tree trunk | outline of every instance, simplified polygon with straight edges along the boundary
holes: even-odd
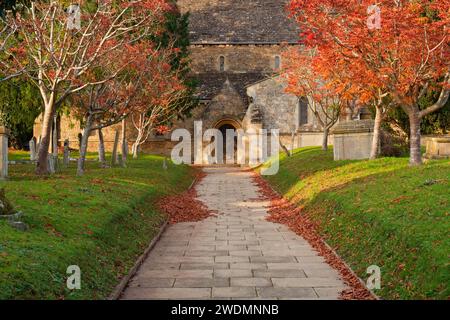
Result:
[[[329,132],[329,128],[324,128],[322,143],[322,149],[323,151],[327,151],[328,149],[328,140]]]
[[[122,159],[123,163],[125,163],[127,159],[128,148],[126,138],[126,121],[124,118],[122,121],[122,133],[121,137]]]
[[[420,126],[421,120],[418,113],[414,110],[410,110],[408,114],[409,118],[410,128],[410,165],[417,166],[422,164],[421,145],[421,133]]]
[[[138,150],[139,148],[137,140],[132,146],[133,159],[137,159],[138,157]]]
[[[49,147],[51,136],[51,132],[53,121],[54,114],[55,110],[54,101],[52,97],[47,105],[45,105],[44,114],[42,125],[41,138],[39,145],[37,166],[36,169],[36,174],[41,175],[49,175],[48,162],[48,155]]]
[[[98,135],[99,143],[98,147],[99,161],[101,165],[102,169],[106,167],[106,160],[105,151],[104,138],[101,127],[99,130],[98,128]]]
[[[139,149],[140,143],[141,145],[141,141],[143,138],[143,130],[138,130],[138,134],[134,143],[132,147],[133,159],[137,159],[138,157]]]
[[[376,106],[376,113],[374,127],[373,139],[372,142],[370,156],[370,160],[372,160],[376,159],[379,153],[379,148],[381,131],[382,115],[382,111],[381,106]]]
[[[88,140],[91,129],[92,123],[92,115],[88,115],[83,132],[82,139],[81,137],[80,153],[78,161],[77,170],[77,175],[81,177],[84,173],[86,154],[88,144]]]

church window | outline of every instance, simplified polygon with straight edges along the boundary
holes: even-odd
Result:
[[[224,56],[220,56],[219,59],[219,70],[222,72],[226,71],[225,70],[225,58]]]
[[[281,66],[281,57],[279,56],[275,56],[275,60],[274,67],[275,70],[280,70]]]
[[[307,98],[303,97],[299,99],[298,111],[298,115],[299,127],[308,123],[308,102]]]

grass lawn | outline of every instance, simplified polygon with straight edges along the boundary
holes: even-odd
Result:
[[[326,240],[362,279],[367,279],[366,268],[371,265],[378,265],[381,269],[382,274],[381,290],[375,290],[381,297],[389,299],[448,299],[450,295],[450,267],[449,263],[450,245],[449,233],[450,227],[450,164],[448,160],[430,162],[420,167],[408,167],[408,158],[383,158],[373,161],[333,161],[332,151],[324,152],[317,148],[301,148],[289,159],[282,153],[279,174],[265,177],[275,189],[303,209],[303,213],[308,215],[319,224],[319,231]]]
[[[123,275],[127,272],[148,245],[158,230],[165,217],[154,208],[153,201],[163,195],[173,192],[182,192],[191,184],[194,174],[190,167],[170,165],[167,171],[162,170],[162,158],[154,156],[143,156],[138,160],[130,160],[127,168],[100,169],[98,163],[94,161],[87,163],[87,170],[84,177],[76,177],[76,163],[71,163],[70,167],[49,178],[36,178],[32,165],[10,165],[10,181],[0,182],[0,187],[5,187],[7,196],[19,210],[23,211],[25,215],[24,221],[31,227],[27,232],[16,231],[4,221],[0,221],[0,299],[101,299],[107,297]],[[78,265],[81,269],[81,290],[70,291],[66,289],[67,269],[68,265]],[[29,157],[27,153],[15,152],[10,155],[10,161]],[[94,159],[92,153],[89,158]]]

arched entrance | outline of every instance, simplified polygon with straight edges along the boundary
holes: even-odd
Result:
[[[227,157],[226,156],[227,148],[226,144],[227,140],[227,136],[231,134],[232,135],[234,136],[234,146],[233,144],[234,152],[234,163],[236,163],[237,155],[237,140],[236,131],[237,129],[241,129],[241,124],[237,121],[233,119],[222,119],[215,124],[214,128],[219,130],[222,134],[223,142],[223,163],[226,164]]]

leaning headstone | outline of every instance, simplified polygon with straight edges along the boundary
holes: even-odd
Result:
[[[0,125],[0,180],[7,179],[8,175],[8,142],[9,130],[5,127]]]
[[[125,139],[127,138],[123,139],[122,144],[122,157],[124,161],[125,163],[127,159],[129,154],[128,143],[127,139]]]
[[[111,162],[112,166],[113,166],[117,164],[117,155],[119,139],[119,132],[117,129],[115,132],[114,144],[113,147],[112,158]]]
[[[82,135],[82,133],[79,133],[78,136],[79,150],[81,150]]]
[[[120,152],[117,157],[117,164],[121,167],[125,167],[125,163],[121,154]]]
[[[52,136],[52,154],[57,157],[58,155],[58,133],[56,129],[56,121],[55,123]]]
[[[67,167],[69,166],[70,158],[70,154],[69,141],[67,138],[64,142],[64,151],[63,162],[65,167]]]
[[[36,151],[37,151],[36,146],[36,141],[34,137],[29,141],[30,155],[30,161],[35,161],[37,160],[37,156]]]
[[[56,157],[52,154],[48,154],[48,169],[50,174],[54,174],[56,171],[56,165],[57,157]]]

